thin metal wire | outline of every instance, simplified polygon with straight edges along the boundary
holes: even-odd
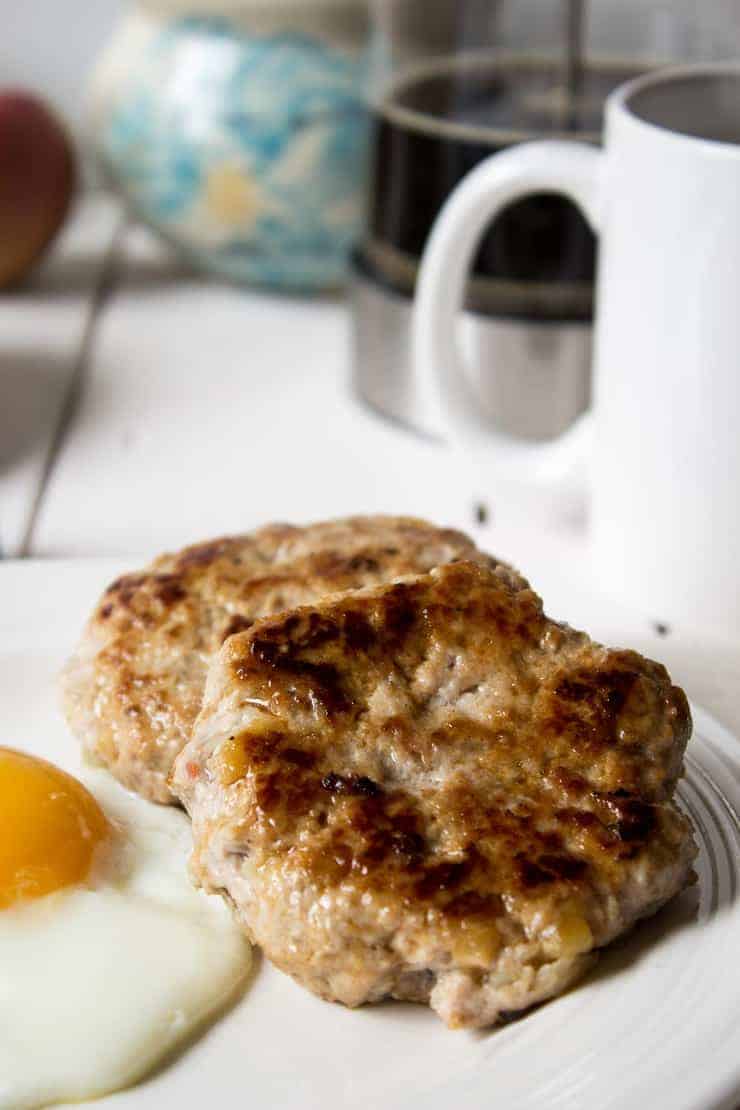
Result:
[[[564,87],[566,99],[566,118],[570,127],[575,126],[577,115],[577,101],[582,89],[584,62],[584,44],[586,15],[585,0],[566,0],[565,17]]]

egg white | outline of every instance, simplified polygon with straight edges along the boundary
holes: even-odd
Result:
[[[155,806],[127,793],[103,771],[86,771],[78,776],[98,800],[118,832],[114,849],[103,855],[89,886],[72,888],[0,912],[0,1109],[21,1110],[98,1096],[135,1083],[240,991],[250,968],[251,950],[220,899],[207,896],[191,887],[185,869],[192,841],[187,817],[175,809]]]

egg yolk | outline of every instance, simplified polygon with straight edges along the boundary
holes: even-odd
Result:
[[[111,826],[95,798],[76,779],[44,760],[0,746],[0,911],[21,901],[36,899],[66,887],[84,882],[90,872],[96,849],[111,835]]]

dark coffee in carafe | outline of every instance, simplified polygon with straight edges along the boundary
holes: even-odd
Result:
[[[487,54],[428,65],[399,79],[375,108],[373,135],[373,169],[368,235],[363,258],[377,277],[406,294],[412,291],[416,268],[430,230],[444,201],[468,172],[488,156],[516,142],[558,135],[599,140],[603,101],[607,94],[635,71],[621,66],[592,66],[584,71],[576,97],[568,97],[554,62]],[[595,253],[595,239],[579,209],[561,195],[542,193],[524,198],[507,208],[482,238],[470,287],[469,306],[495,315],[556,320],[586,320],[591,316]]]

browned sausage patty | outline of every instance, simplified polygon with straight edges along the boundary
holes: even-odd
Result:
[[[247,535],[219,539],[158,558],[141,572],[120,578],[109,587],[90,618],[77,651],[63,675],[63,700],[69,723],[90,756],[107,767],[127,787],[156,802],[173,801],[166,782],[174,759],[187,740],[200,707],[208,662],[228,635],[249,627],[255,619],[347,589],[383,583],[463,557],[495,565],[466,535],[409,518],[379,516],[352,518],[300,527],[273,525]]]
[[[686,699],[662,666],[632,652],[610,650],[544,615],[538,595],[506,572],[463,562],[391,585],[357,592],[260,622],[227,642],[212,666],[204,708],[173,773],[173,787],[193,817],[193,875],[206,889],[226,893],[247,931],[275,964],[321,996],[353,1006],[389,996],[428,1002],[450,1026],[482,1026],[562,990],[588,966],[591,952],[664,903],[691,880],[695,846],[690,825],[671,800],[691,726]]]

